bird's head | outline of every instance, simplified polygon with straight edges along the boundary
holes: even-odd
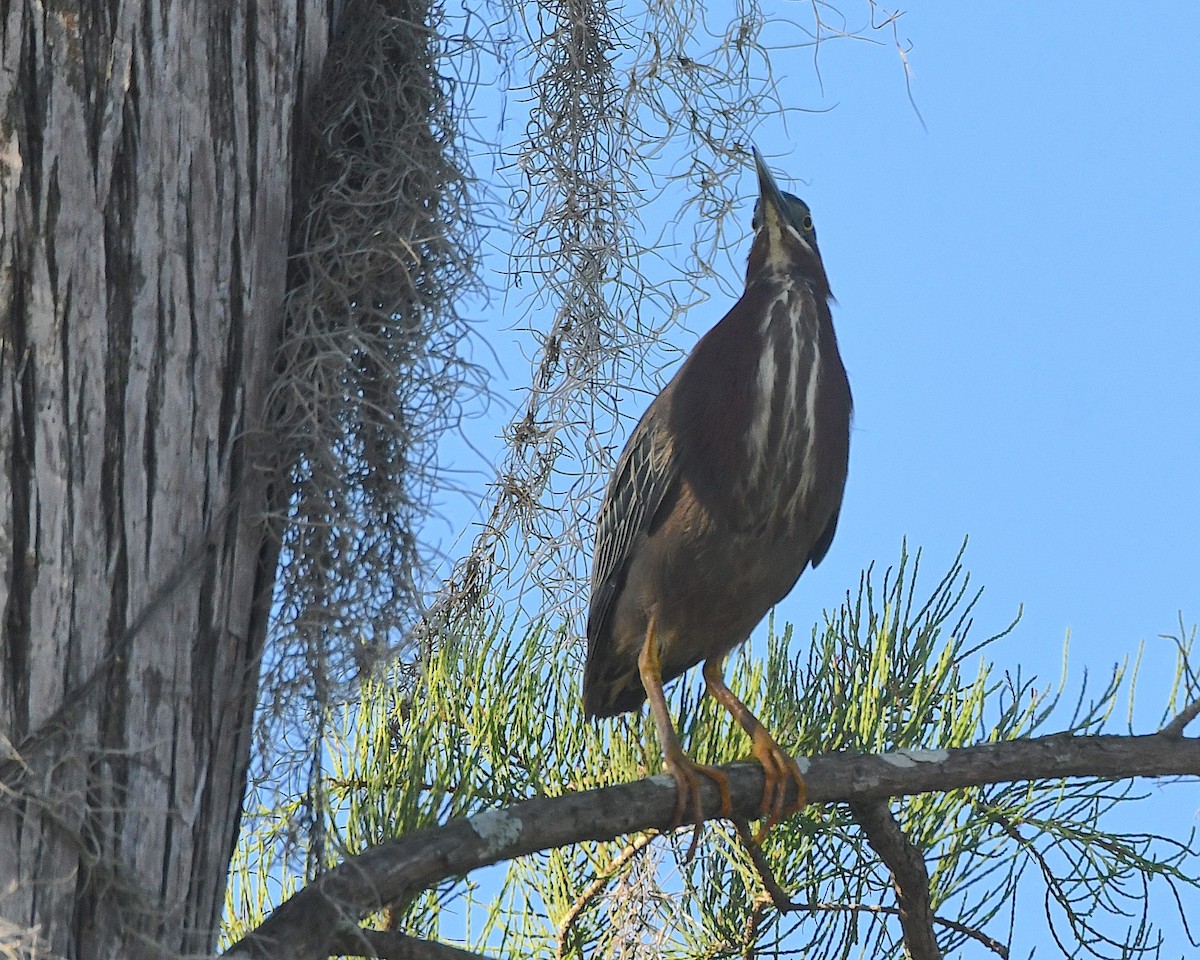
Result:
[[[797,272],[815,284],[828,288],[810,209],[804,201],[792,194],[781,191],[758,151],[753,149],[759,184],[760,196],[755,206],[752,222],[755,235],[751,251],[747,277],[748,282],[760,271]]]

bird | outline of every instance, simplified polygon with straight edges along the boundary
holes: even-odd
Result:
[[[780,189],[758,150],[753,149],[758,188],[743,294],[726,315],[698,341],[675,375],[646,408],[616,464],[597,515],[583,685],[584,715],[594,719],[638,711],[648,700],[667,770],[676,779],[675,827],[690,810],[695,827],[692,854],[704,819],[700,792],[701,776],[717,783],[723,817],[733,813],[728,778],[720,769],[696,763],[682,749],[662,687],[702,661],[706,693],[728,710],[751,739],[753,754],[765,768],[759,841],[775,824],[804,807],[807,790],[799,766],[724,682],[723,662],[773,606],[790,592],[802,573],[825,558],[836,532],[847,477],[853,400],[831,318],[832,295],[808,204]],[[793,783],[798,800],[787,802]]]

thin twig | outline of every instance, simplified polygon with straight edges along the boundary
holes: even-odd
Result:
[[[1052,919],[1050,905],[1052,900],[1062,910],[1070,925],[1072,934],[1084,942],[1093,944],[1102,943],[1119,949],[1122,944],[1104,934],[1089,922],[1089,914],[1076,909],[1069,890],[1055,874],[1054,869],[1042,851],[1038,849],[1035,841],[1021,833],[1015,822],[996,810],[984,810],[987,814],[1009,837],[1013,839],[1035,864],[1041,873],[1045,889],[1043,896],[1049,932],[1056,945],[1065,956],[1071,954],[1071,948],[1060,936]],[[1146,923],[1146,916],[1143,911],[1142,924]],[[1148,882],[1143,875],[1142,884]]]
[[[769,897],[761,896],[754,900],[748,913],[742,934],[741,954],[744,960],[752,960],[754,954],[759,932],[768,909],[773,905]]]
[[[782,914],[799,912],[818,913],[846,912],[869,913],[896,916],[900,915],[900,907],[857,903],[844,904],[822,903],[801,903],[790,899],[778,881],[760,846],[753,842],[753,835],[746,821],[734,820],[735,827],[764,887],[766,901]],[[956,921],[934,915],[931,920],[934,924],[967,936],[995,953],[1004,960],[1009,960],[1009,951],[1006,946],[978,929]]]
[[[913,960],[941,960],[942,955],[936,939],[929,887],[929,875],[921,852],[908,840],[892,813],[886,800],[849,801],[848,807],[872,846],[892,875],[906,950]]]
[[[1162,736],[1175,737],[1182,737],[1185,728],[1200,715],[1200,698],[1188,705],[1180,712],[1165,726],[1159,732]]]
[[[650,832],[639,836],[624,848],[621,852],[584,890],[569,909],[561,924],[557,937],[556,956],[560,960],[565,957],[568,935],[575,921],[592,900],[601,893],[617,873],[651,842],[661,834],[654,832]]]
[[[782,913],[789,913],[797,907],[780,885],[759,844],[755,839],[746,820],[734,819],[735,830],[745,850],[756,870],[765,892],[774,907]]]
[[[805,904],[797,903],[792,905],[795,912],[826,913],[837,913],[848,912],[877,914],[898,917],[900,912],[899,907],[874,904],[854,903],[843,904],[819,902],[814,904]],[[1009,960],[1010,954],[1008,947],[978,929],[959,922],[934,915],[933,921],[935,925],[957,932],[974,940],[995,953],[1004,960]]]

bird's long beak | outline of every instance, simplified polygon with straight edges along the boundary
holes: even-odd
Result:
[[[760,214],[763,226],[772,228],[772,233],[781,232],[786,221],[786,205],[781,192],[757,148],[752,148],[760,189]]]

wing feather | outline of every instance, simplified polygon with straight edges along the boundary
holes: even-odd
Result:
[[[625,447],[606,491],[597,521],[588,625],[588,664],[585,673],[585,690],[615,668],[624,673],[629,667],[608,662],[616,651],[611,622],[619,596],[624,588],[630,561],[640,540],[650,534],[664,501],[668,499],[679,478],[679,472],[666,431],[660,428],[657,402],[649,408]]]

